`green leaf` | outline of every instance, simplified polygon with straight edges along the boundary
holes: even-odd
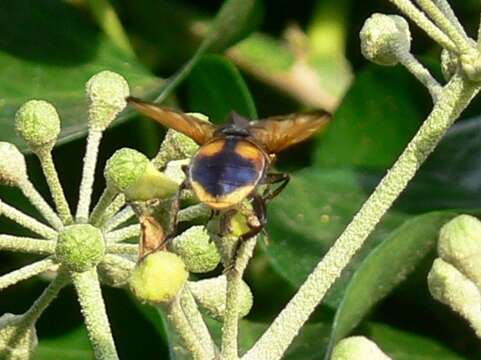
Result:
[[[161,103],[171,92],[171,91],[185,79],[203,55],[208,52],[219,52],[224,50],[245,37],[259,25],[262,15],[262,9],[260,0],[226,0],[217,15],[209,32],[194,55],[176,74],[171,77],[163,88],[155,101]]]
[[[74,8],[65,2],[44,0],[34,1],[20,0],[0,2],[0,58],[0,140],[16,143],[24,149],[24,144],[15,134],[13,123],[15,111],[26,101],[33,98],[45,99],[50,102],[57,108],[62,120],[62,132],[60,136],[60,143],[83,136],[87,131],[85,91],[85,83],[93,74],[107,69],[122,74],[128,81],[133,92],[140,97],[158,88],[160,80],[151,75],[145,68],[128,57],[96,31],[90,23]],[[126,111],[120,120],[125,120],[131,113]]]
[[[355,272],[351,279],[336,313],[331,334],[328,350],[326,358],[330,356],[332,349],[338,341],[348,335],[360,322],[369,311],[395,287],[405,279],[409,273],[415,269],[436,246],[439,230],[444,224],[455,216],[455,212],[435,212],[419,216],[409,220],[395,230],[376,248],[372,251]]]
[[[466,358],[457,354],[441,342],[423,335],[405,331],[380,323],[370,323],[363,329],[366,336],[372,340],[388,355],[393,359],[398,360],[465,360]]]
[[[203,113],[209,116],[215,123],[222,123],[231,111],[235,111],[241,115],[251,119],[257,119],[257,114],[253,100],[245,83],[241,75],[235,66],[223,57],[216,55],[206,55],[198,62],[187,80],[189,108],[191,111]]]
[[[49,360],[53,359],[72,360],[76,360],[81,359],[86,360],[91,359],[95,359],[94,354],[89,341],[85,327],[79,327],[74,330],[63,334],[57,337],[51,338],[40,339],[38,346],[34,354],[33,360]]]
[[[402,68],[384,68],[377,66],[370,66],[356,76],[354,82],[334,116],[332,122],[315,155],[315,160],[318,165],[332,167],[359,166],[377,169],[384,169],[392,165],[419,127],[426,114],[426,101],[427,97],[425,89]]]

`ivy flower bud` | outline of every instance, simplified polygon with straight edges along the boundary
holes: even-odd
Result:
[[[83,272],[98,264],[103,259],[105,252],[105,242],[101,231],[97,228],[89,224],[76,224],[65,227],[59,234],[55,254],[58,261],[69,270],[77,272]]]
[[[455,218],[443,226],[440,232],[440,237],[438,243],[438,253],[441,258],[453,265],[466,276],[474,282],[481,290],[481,221],[474,217],[469,215],[460,215]]]
[[[478,336],[481,337],[481,294],[479,289],[472,281],[468,279],[459,271],[455,267],[441,259],[436,259],[428,276],[428,284],[431,295],[438,301],[449,306],[467,320],[475,330]]]
[[[36,347],[38,342],[35,328],[32,326],[27,329],[23,329],[21,322],[22,316],[6,313],[0,317],[0,352],[2,359],[21,360],[27,360],[31,358],[31,355]]]
[[[60,132],[60,120],[56,109],[48,102],[41,100],[31,100],[22,105],[15,115],[15,123],[16,131],[33,150],[45,146],[53,147],[54,144]]]
[[[389,360],[390,358],[372,341],[365,337],[361,336],[353,336],[342,340],[336,345],[333,351],[331,359],[334,360],[363,360],[367,359],[372,360]]]
[[[165,251],[157,251],[146,256],[133,270],[130,279],[129,284],[132,291],[140,300],[154,304],[166,304],[174,300],[185,284],[189,276],[184,263],[180,257],[173,253]]]
[[[16,146],[10,143],[4,142],[0,142],[0,183],[11,186],[16,186],[23,181],[24,181],[28,178],[25,159],[23,155]]]
[[[367,19],[362,28],[360,33],[361,47],[361,51],[365,58],[379,65],[392,66],[396,65],[399,61],[399,55],[410,51],[411,41],[411,37],[408,24],[403,17],[395,15],[387,15],[376,13]]]
[[[102,71],[89,79],[86,85],[86,92],[90,102],[89,113],[89,126],[98,131],[102,131],[106,129],[116,117],[127,105],[125,98],[129,95],[129,87],[127,81],[120,75],[110,71]]]
[[[225,275],[222,275],[217,277],[189,283],[189,288],[199,305],[205,309],[213,317],[221,321],[222,321],[225,311],[226,292],[227,282]],[[250,311],[253,304],[253,295],[248,285],[242,280],[239,290],[238,304],[239,314],[239,318],[245,317]]]
[[[124,193],[127,199],[131,201],[144,201],[156,198],[166,198],[175,194],[179,186],[167,176],[159,171],[153,166],[145,155],[135,150],[127,148],[123,148],[115,152],[114,154],[107,162],[104,173],[108,186],[112,186],[116,191]]]
[[[183,259],[189,272],[200,273],[209,272],[216,268],[220,261],[220,255],[213,241],[211,241],[209,235],[203,226],[193,226],[178,236],[173,241],[173,251]]]

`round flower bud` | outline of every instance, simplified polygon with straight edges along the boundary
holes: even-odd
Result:
[[[225,311],[225,306],[227,281],[225,275],[222,275],[214,278],[202,280],[195,282],[189,282],[189,288],[199,305],[209,312],[210,315],[218,320],[222,321]],[[238,304],[239,314],[239,318],[244,318],[250,311],[253,304],[253,295],[248,285],[242,280],[239,290]]]
[[[477,284],[481,289],[481,221],[474,217],[469,215],[460,215],[453,219],[442,227],[438,244],[438,253],[441,258],[453,265],[466,276]]]
[[[22,105],[15,115],[15,123],[16,131],[32,149],[44,146],[53,146],[60,132],[60,120],[57,111],[52,105],[45,101],[41,100],[31,100]]]
[[[457,70],[459,66],[459,60],[457,55],[445,49],[443,49],[441,53],[441,68],[443,76],[444,76],[445,80],[449,81],[453,75],[454,75]]]
[[[85,271],[98,264],[103,259],[105,252],[105,242],[101,231],[97,228],[89,224],[76,224],[65,227],[59,234],[56,249],[56,255],[57,261],[71,271],[80,272]]]
[[[100,131],[105,130],[121,111],[125,108],[127,104],[125,99],[129,94],[129,87],[127,81],[120,75],[110,71],[102,71],[89,79],[86,85],[86,92],[90,102],[89,113],[89,126],[94,129]]]
[[[366,20],[360,32],[361,50],[364,57],[373,62],[380,65],[392,66],[399,63],[399,53],[407,53],[410,51],[411,37],[408,24],[403,17],[395,15],[387,15],[376,13]]]
[[[112,187],[119,192],[124,193],[127,199],[131,201],[144,201],[156,198],[166,198],[174,195],[177,191],[178,185],[167,176],[159,171],[153,166],[145,155],[135,150],[127,148],[123,148],[115,152],[114,154],[107,162],[104,173],[108,186]]]
[[[179,255],[184,261],[189,272],[200,273],[209,272],[216,268],[220,261],[220,256],[215,245],[211,240],[204,226],[193,226],[178,236],[173,241],[173,251]]]
[[[431,295],[438,301],[451,307],[454,311],[458,313],[471,323],[478,333],[477,335],[481,338],[481,294],[479,288],[452,265],[439,258],[435,260],[428,276],[428,284]]]
[[[390,360],[390,358],[372,341],[365,337],[361,336],[353,336],[342,340],[336,345],[333,351],[331,358],[333,360],[367,360],[365,359],[374,360]]]
[[[22,328],[22,324],[20,322],[23,316],[6,313],[0,317],[0,351],[2,359],[21,360],[26,360],[30,359],[32,354],[36,347],[38,342],[35,328],[32,326],[27,329]]]
[[[165,304],[170,302],[175,299],[177,295],[182,289],[186,282],[188,277],[188,273],[181,258],[173,253],[165,251],[157,251],[146,256],[134,269],[130,278],[129,284],[132,291],[140,300],[154,304]]]
[[[21,182],[27,179],[27,169],[25,159],[23,155],[16,146],[10,143],[4,142],[0,142],[0,183],[2,183],[11,186],[16,186]]]

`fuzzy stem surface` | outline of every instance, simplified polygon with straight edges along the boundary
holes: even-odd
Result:
[[[84,158],[84,163],[79,195],[79,200],[76,213],[76,220],[80,223],[87,223],[89,216],[89,211],[94,180],[95,170],[98,155],[98,151],[102,135],[101,131],[91,129],[88,134],[86,152]]]
[[[96,268],[92,268],[84,272],[71,274],[72,280],[75,287],[90,340],[97,360],[117,360],[118,358],[108,319],[106,312],[105,306],[101,292],[100,284],[97,273]]]
[[[0,250],[7,251],[11,251],[27,253],[31,253],[43,255],[43,254],[50,255],[55,252],[56,242],[52,240],[39,239],[9,235],[2,234],[0,237]]]
[[[45,259],[23,267],[17,270],[8,273],[0,277],[0,291],[10,286],[44,272],[56,270],[58,266],[51,257]]]
[[[116,190],[111,187],[107,186],[101,196],[97,204],[94,208],[90,216],[90,223],[95,226],[99,226],[102,222],[106,211],[112,203],[112,202],[118,194]]]
[[[259,359],[266,360],[275,360],[280,359],[293,339],[332,285],[390,207],[396,198],[400,195],[421,165],[436,146],[442,137],[480,89],[464,79],[456,73],[444,89],[430,114],[394,165],[387,173],[344,231],[287,305],[255,345],[242,359],[247,360]]]
[[[73,222],[73,218],[61,184],[53,161],[52,154],[50,149],[39,149],[36,154],[40,161],[41,166],[48,185],[53,199],[58,213],[61,219],[64,224],[69,224]]]

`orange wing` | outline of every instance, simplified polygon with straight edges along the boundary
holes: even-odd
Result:
[[[216,128],[211,123],[205,122],[193,116],[192,116],[166,108],[161,107],[153,103],[148,102],[132,97],[128,97],[126,101],[141,113],[153,119],[164,126],[180,132],[194,140],[197,144],[201,145],[207,142],[213,135]]]
[[[290,146],[296,144],[305,140],[314,134],[327,126],[331,117],[329,113],[322,111],[316,111],[305,113],[296,113],[284,116],[272,117],[257,121],[251,123],[249,129],[254,138],[262,145],[268,153],[277,153]]]

